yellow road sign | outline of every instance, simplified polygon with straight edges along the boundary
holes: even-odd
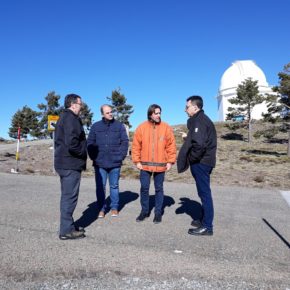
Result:
[[[49,131],[53,131],[55,130],[55,126],[59,118],[59,116],[57,115],[48,115],[48,129]]]

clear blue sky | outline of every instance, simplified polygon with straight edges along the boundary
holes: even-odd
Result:
[[[204,97],[206,113],[215,121],[217,117],[217,102],[215,98],[217,94],[221,76],[234,60],[253,59],[264,72],[270,85],[278,84],[277,74],[290,59],[290,40],[289,36],[290,22],[290,0],[214,0],[208,1],[186,0],[21,0],[0,0],[0,35],[1,39],[0,70],[1,93],[0,136],[7,138],[12,115],[26,104],[36,111],[38,104],[42,102],[49,91],[54,91],[61,96],[61,104],[67,93],[78,93],[94,112],[94,120],[100,120],[99,106],[107,102],[106,97],[111,95],[112,90],[120,87],[129,104],[133,105],[135,111],[130,119],[133,129],[145,119],[148,106],[152,103],[160,104],[163,110],[162,119],[172,125],[185,123],[187,118],[184,112],[185,99],[192,94],[198,94]]]

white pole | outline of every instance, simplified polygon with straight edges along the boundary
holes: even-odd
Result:
[[[55,173],[54,163],[54,159],[55,145],[55,141],[54,143],[55,137],[55,133],[54,129],[52,133],[53,139],[53,151],[52,149],[53,153],[53,157],[52,155],[53,161],[52,160],[53,170],[54,175],[56,172]]]
[[[18,134],[17,143],[16,158],[16,170],[17,174],[19,172],[19,168],[18,164],[19,156],[20,140],[20,127],[18,127]]]

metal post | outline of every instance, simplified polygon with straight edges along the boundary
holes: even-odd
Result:
[[[53,155],[52,157],[53,161],[52,163],[53,167],[53,172],[55,175],[56,171],[55,173],[54,163],[54,159],[55,145],[55,141],[54,143],[55,137],[55,131],[52,131],[53,141],[53,151],[52,149]]]

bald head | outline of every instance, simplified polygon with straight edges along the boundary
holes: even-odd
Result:
[[[113,118],[112,107],[109,105],[105,104],[101,106],[100,110],[103,117],[104,118],[107,120],[112,120]]]

